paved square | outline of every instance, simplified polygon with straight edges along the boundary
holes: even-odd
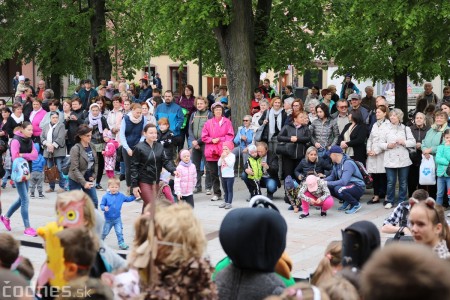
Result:
[[[362,199],[362,209],[355,214],[351,215],[336,211],[339,203],[335,203],[328,213],[328,217],[321,217],[319,210],[311,209],[309,218],[303,219],[297,219],[299,215],[287,210],[288,206],[283,200],[283,189],[276,191],[274,201],[288,224],[287,245],[287,252],[293,260],[293,277],[305,278],[312,272],[323,255],[325,248],[331,240],[341,240],[341,230],[356,221],[363,220],[370,220],[380,227],[383,221],[392,210],[385,210],[381,204],[367,206],[366,202],[372,197],[372,190],[368,190]],[[218,231],[223,218],[228,210],[218,208],[221,201],[211,202],[210,197],[203,193],[194,195],[196,216],[201,220],[208,240],[207,253],[214,265],[226,255],[221,248],[218,236]],[[46,199],[30,199],[29,213],[31,225],[35,228],[42,226],[55,219],[54,209],[56,197],[56,193],[45,194]],[[136,218],[141,213],[142,201],[123,204],[122,218],[124,226],[124,234],[125,242],[131,246],[134,232],[133,225]],[[244,200],[249,196],[243,181],[239,178],[235,178],[233,208],[245,207],[249,204]],[[23,235],[24,229],[19,209],[11,219],[12,233],[16,239],[38,242],[42,240],[38,237],[34,238]],[[31,259],[37,273],[45,258],[44,250],[28,247],[21,247],[21,254]],[[6,189],[2,191],[1,199],[4,215],[10,205],[17,197],[17,191],[8,184]],[[113,229],[105,241],[114,249],[118,249],[117,240]],[[121,191],[125,192],[125,183],[121,182]],[[99,201],[106,192],[98,192]],[[6,232],[4,226],[0,223],[0,232]],[[101,185],[106,188],[106,176]],[[387,236],[382,235],[382,244]],[[44,189],[48,188],[46,183]]]

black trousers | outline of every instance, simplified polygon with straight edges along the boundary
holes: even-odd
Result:
[[[373,186],[374,192],[373,192],[375,196],[379,196],[380,200],[383,201],[386,195],[387,185],[387,178],[386,173],[373,173],[375,174],[371,174],[371,175],[373,179]]]

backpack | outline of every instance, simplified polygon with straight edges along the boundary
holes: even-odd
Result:
[[[368,173],[365,167],[361,162],[352,160],[356,165],[362,176],[363,181],[365,182],[366,188],[367,189],[372,189],[373,187],[373,180],[372,176]]]
[[[29,180],[30,176],[30,168],[27,160],[22,157],[18,157],[13,161],[12,168],[11,179],[15,182],[24,182]]]
[[[70,161],[70,157],[68,154],[63,160],[61,168],[61,173],[62,171],[63,175],[65,175],[67,176],[69,172],[70,168],[71,160]]]

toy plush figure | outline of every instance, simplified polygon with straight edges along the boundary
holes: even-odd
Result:
[[[139,280],[139,275],[137,270],[133,269],[129,269],[128,271],[116,274],[108,273],[102,274],[101,278],[103,283],[111,288],[114,294],[114,300],[120,300],[133,299],[140,295]]]
[[[56,235],[56,233],[62,231],[64,228],[60,226],[55,222],[51,222],[43,227],[39,227],[37,231],[38,235],[44,239],[45,243],[45,249],[47,256],[47,260],[46,264],[42,267],[40,275],[37,282],[38,286],[43,286],[50,281],[50,285],[54,287],[60,288],[66,285],[66,283],[63,277],[64,271],[64,250],[61,245],[60,240]]]
[[[84,220],[84,211],[85,199],[78,201],[72,201],[65,205],[59,205],[57,213],[58,214],[57,219],[58,225],[63,226],[61,227],[67,228],[83,226]]]

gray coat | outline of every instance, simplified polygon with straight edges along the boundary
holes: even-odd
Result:
[[[43,154],[45,158],[52,157],[66,157],[66,145],[65,143],[66,131],[65,127],[63,123],[58,123],[53,130],[52,139],[52,143],[55,148],[53,154],[50,154],[47,150],[47,135],[50,128],[50,124],[47,124],[43,129],[41,135],[41,142],[44,148],[44,152]]]
[[[86,152],[84,148],[81,143],[77,143],[71,148],[70,155],[71,158],[70,163],[70,167],[68,175],[70,179],[71,179],[83,186],[88,182],[85,180],[84,175],[87,170],[88,166],[88,157]],[[92,176],[95,179],[98,169],[98,163],[97,154],[94,147],[92,143],[90,143],[90,146],[93,151],[94,161],[94,170]]]
[[[317,141],[323,147],[327,148],[333,145],[336,145],[339,135],[339,130],[336,121],[330,118],[328,118],[324,124],[320,119],[314,120],[310,126],[311,136],[311,141],[313,146]]]

